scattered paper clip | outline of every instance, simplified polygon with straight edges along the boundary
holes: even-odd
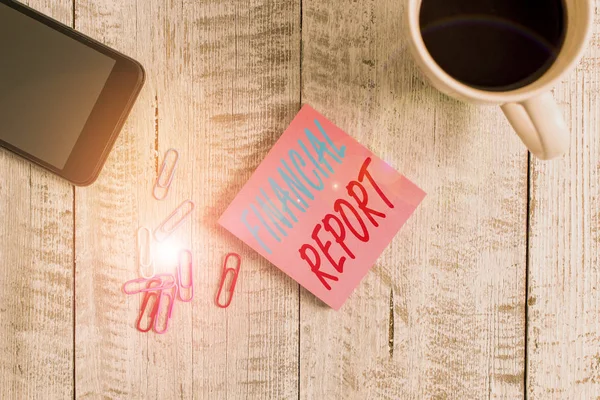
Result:
[[[177,270],[178,282],[178,299],[183,302],[188,302],[192,301],[194,296],[193,279],[193,263],[192,254],[190,250],[182,250],[179,255],[179,262]],[[184,275],[183,270],[185,269],[187,276],[186,283],[184,283]],[[182,292],[187,291],[188,293],[187,297],[182,297]]]
[[[241,262],[241,257],[236,253],[228,253],[225,258],[223,265],[223,271],[221,279],[221,283],[216,296],[215,301],[218,307],[223,308],[227,308],[230,304],[232,300],[234,291],[236,285],[240,270]],[[230,285],[228,289],[226,289],[226,293],[229,293],[229,296],[226,296],[226,300],[224,304],[220,302],[221,294],[226,282],[228,276],[230,272],[234,274],[233,275]],[[228,267],[228,261],[230,257],[236,258],[237,262],[235,267]]]
[[[158,301],[158,294],[151,292],[147,292],[144,297],[141,310],[136,326],[137,330],[143,333],[147,333],[153,328],[156,310],[155,309],[155,305]],[[143,328],[141,325],[145,316],[148,321],[147,326]],[[154,304],[150,307],[147,306],[150,301],[150,299],[154,299]]]
[[[175,284],[175,277],[170,274],[159,274],[161,275],[156,275],[153,279],[139,278],[131,280],[127,282],[123,285],[122,290],[126,295],[132,295],[144,292],[166,290],[171,289]],[[157,282],[160,284],[157,286],[151,286],[150,283],[152,282]]]
[[[162,242],[169,236],[187,219],[194,209],[195,205],[193,201],[189,200],[185,200],[168,216],[154,232],[154,236],[157,241]]]
[[[167,273],[163,273],[161,274],[154,275],[156,279],[160,279],[163,285],[161,286],[164,286],[163,289],[169,289],[177,284],[176,281],[176,275]]]
[[[158,334],[163,334],[167,332],[176,300],[178,299],[184,302],[188,302],[192,300],[193,296],[192,263],[192,253],[188,250],[183,250],[180,255],[180,260],[181,266],[178,266],[178,276],[166,273],[154,275],[156,277],[150,279],[140,278],[131,280],[125,283],[122,288],[123,292],[128,295],[143,293],[144,295],[139,316],[136,323],[136,328],[141,332],[145,333],[151,330]],[[182,287],[189,291],[189,296],[183,299],[179,293],[179,285],[183,280],[183,276],[182,269],[187,266],[189,277],[188,282]],[[183,257],[184,253],[188,257]],[[182,261],[186,259],[189,261]]]
[[[178,290],[177,286],[173,286],[169,294],[169,290],[163,290],[157,295],[159,296],[156,307],[156,311],[154,316],[153,327],[154,332],[158,334],[163,334],[167,331],[169,326],[169,322],[172,316],[173,309],[177,294]],[[165,299],[168,299],[168,305],[164,305]],[[164,308],[164,312],[162,311]]]
[[[193,262],[191,250],[184,250],[180,251],[176,275],[170,274],[156,274],[156,270],[152,250],[152,237],[160,243],[170,236],[191,214],[196,206],[192,200],[185,200],[153,231],[146,227],[140,227],[137,232],[137,253],[139,273],[141,278],[130,280],[123,285],[122,290],[126,295],[144,293],[141,308],[135,327],[141,332],[148,332],[152,330],[158,334],[163,334],[168,330],[176,299],[185,302],[191,302],[194,296],[193,279]],[[165,153],[153,187],[152,194],[156,200],[162,200],[166,198],[173,182],[179,159],[179,152],[171,147]]]
[[[179,152],[172,148],[165,152],[163,161],[158,174],[152,193],[154,198],[159,201],[165,199],[168,193],[174,177],[179,157]],[[170,157],[171,153],[173,156]]]
[[[152,234],[149,228],[145,227],[140,227],[137,232],[137,248],[139,269],[139,273],[141,277],[148,279],[152,278],[155,274],[155,269],[153,261],[152,251],[151,244],[152,238]]]
[[[137,330],[143,333],[148,333],[153,327],[155,322],[156,310],[158,303],[160,299],[160,293],[153,292],[156,290],[152,285],[156,283],[160,284],[162,282],[158,279],[153,280],[147,281],[146,289],[150,289],[145,293],[141,308],[141,309],[136,325]],[[146,327],[140,326],[145,318],[148,322]],[[148,306],[151,299],[154,299],[154,303],[149,307]]]

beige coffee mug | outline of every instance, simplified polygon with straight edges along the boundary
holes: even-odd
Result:
[[[560,156],[566,152],[569,142],[569,133],[561,112],[550,91],[563,75],[569,72],[580,59],[591,34],[593,10],[592,0],[563,0],[567,19],[564,43],[553,65],[537,80],[523,87],[514,90],[502,92],[494,92],[477,89],[457,81],[444,71],[434,60],[426,48],[420,31],[419,16],[422,0],[408,0],[406,10],[409,45],[418,65],[436,88],[446,94],[461,100],[481,104],[500,105],[509,122],[525,144],[534,155],[541,159],[547,160]]]

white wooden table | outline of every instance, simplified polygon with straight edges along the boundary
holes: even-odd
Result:
[[[418,75],[403,38],[404,0],[29,0],[28,4],[141,61],[147,69],[147,84],[98,181],[89,188],[77,188],[0,149],[0,395],[1,399],[132,398],[155,399],[412,399],[431,398],[590,399],[600,396],[600,132],[600,41],[597,27],[584,61],[554,91],[572,131],[570,154],[555,162],[532,160],[497,108],[477,108],[440,95]],[[307,102],[423,188],[429,194],[340,312],[332,311],[215,223],[302,105]],[[192,304],[178,306],[167,335],[140,334],[134,327],[142,298],[122,295],[121,283],[136,276],[135,232],[139,225],[155,226],[177,204],[188,197],[197,203],[194,218],[177,236],[196,256],[196,298]],[[244,260],[232,307],[222,310],[213,305],[223,256],[229,251],[240,251]],[[181,160],[171,196],[161,204],[150,198],[160,155],[171,146],[181,150]]]

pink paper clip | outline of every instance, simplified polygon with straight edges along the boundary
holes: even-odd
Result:
[[[185,200],[168,216],[154,232],[154,236],[157,241],[162,242],[169,236],[187,219],[194,209],[195,205],[193,201],[189,200]]]
[[[131,280],[125,283],[122,288],[123,293],[127,295],[131,295],[145,292],[156,291],[164,290],[172,288],[175,284],[175,279],[173,275],[169,274],[159,274],[161,275],[156,275],[153,279],[139,278]],[[150,283],[152,282],[157,282],[160,284],[157,286],[151,286]]]
[[[234,291],[236,285],[240,270],[241,262],[241,257],[236,253],[228,253],[225,258],[223,265],[223,271],[221,279],[221,283],[216,296],[215,301],[218,307],[223,308],[227,308],[230,304],[232,300]],[[226,303],[221,303],[220,299],[222,291],[228,276],[230,272],[233,273],[233,277],[229,287],[226,291],[230,294],[226,299]],[[230,257],[237,258],[237,263],[234,268],[228,267],[228,260]]]
[[[183,302],[188,302],[192,301],[194,296],[193,279],[193,262],[192,255],[191,251],[187,250],[182,250],[179,255],[178,274],[178,299]],[[183,273],[184,268],[187,272],[188,277],[186,285],[184,284]],[[182,297],[182,291],[189,290],[189,295],[185,298]]]
[[[177,286],[173,286],[171,290],[170,288],[171,293],[167,290],[162,290],[158,296],[159,296],[156,307],[156,312],[154,318],[153,324],[154,332],[158,334],[164,334],[168,330],[169,324],[169,320],[171,319],[174,305],[176,298],[178,290]],[[168,306],[163,306],[164,300],[165,298],[168,299]],[[161,321],[164,317],[164,322],[162,322],[163,325],[161,326]],[[164,313],[162,311],[164,307]]]
[[[166,273],[162,273],[164,274],[159,274],[155,275],[154,279],[160,279],[162,284],[160,290],[167,290],[177,285],[175,275]]]
[[[136,325],[137,330],[143,333],[149,332],[153,327],[155,323],[155,318],[159,301],[159,294],[151,291],[146,291],[142,304],[139,316]],[[153,288],[150,290],[156,290],[152,285],[154,283],[160,284],[160,280],[149,280],[147,286],[149,288]],[[147,327],[143,328],[141,324],[145,316],[148,321]],[[154,304],[150,307],[148,307],[151,298],[154,298]]]
[[[171,148],[165,152],[163,162],[160,169],[152,192],[153,196],[156,200],[161,200],[165,199],[168,193],[173,180],[179,158],[179,154],[177,150]],[[162,189],[162,194],[157,191],[157,189]],[[168,160],[172,157],[172,161]],[[174,156],[170,157],[171,153]]]

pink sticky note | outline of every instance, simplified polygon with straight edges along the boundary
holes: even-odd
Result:
[[[305,105],[298,114],[221,217],[219,223],[331,307],[339,309],[398,231],[426,195],[422,190],[309,106]]]

